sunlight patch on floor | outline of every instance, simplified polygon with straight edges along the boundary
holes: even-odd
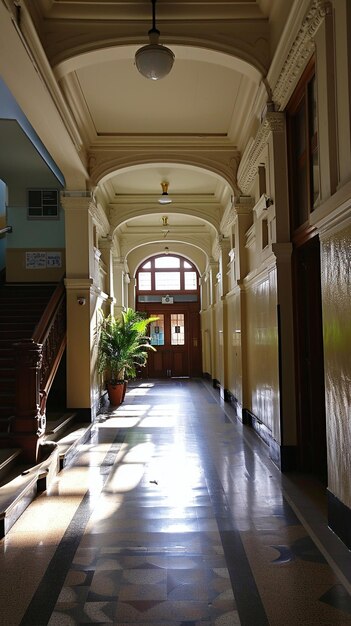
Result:
[[[120,464],[112,473],[105,486],[104,491],[106,493],[117,493],[119,494],[131,491],[141,482],[144,472],[144,464],[140,463],[131,464]]]

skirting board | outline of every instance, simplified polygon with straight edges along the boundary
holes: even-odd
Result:
[[[224,390],[224,400],[230,404],[234,409],[238,418],[240,419],[240,421],[244,423],[243,420],[243,414],[242,407],[238,400],[237,399],[229,390],[225,389]]]
[[[345,544],[350,551],[351,549],[351,509],[344,504],[333,494],[327,489],[328,507],[328,524],[331,529]]]
[[[247,409],[243,409],[243,423],[252,427],[269,448],[270,457],[276,466],[283,472],[292,471],[296,469],[297,465],[297,450],[296,446],[285,446],[277,443],[272,436],[271,432],[252,412]]]

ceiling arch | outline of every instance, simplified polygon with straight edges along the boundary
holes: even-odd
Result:
[[[166,180],[169,184],[169,194],[180,202],[193,201],[201,195],[200,201],[204,202],[205,198],[218,202],[225,202],[229,195],[234,194],[234,189],[228,180],[222,173],[198,164],[168,161],[149,162],[145,163],[135,162],[137,159],[131,157],[129,165],[107,172],[99,181],[99,188],[103,190],[110,203],[133,203],[153,201],[158,200],[161,193],[161,182]]]
[[[122,223],[114,229],[113,236],[117,236],[121,253],[123,256],[127,256],[131,250],[152,242],[160,247],[159,251],[163,251],[165,246],[176,244],[190,244],[202,250],[207,256],[211,254],[213,243],[217,235],[217,229],[208,220],[194,216],[194,213],[181,214],[168,208],[173,205],[169,205],[158,213],[140,214],[139,216],[130,218]]]
[[[240,73],[257,82],[263,77],[264,71],[240,56],[234,55],[208,47],[192,45],[172,45],[172,51],[174,52],[176,60],[191,62],[192,61],[209,63],[233,70]],[[134,60],[135,54],[140,45],[117,45],[105,47],[98,47],[77,53],[77,52],[57,63],[53,69],[57,79],[60,80],[66,75],[86,67],[109,62],[127,61],[134,65]]]
[[[185,146],[179,146],[173,149],[169,148],[164,149],[160,148],[156,149],[150,147],[147,154],[146,149],[135,150],[131,154],[130,150],[126,150],[126,154],[121,154],[122,149],[111,159],[111,151],[95,151],[91,156],[89,168],[91,179],[93,185],[108,189],[123,178],[127,172],[134,170],[135,172],[144,170],[153,169],[156,176],[160,170],[170,173],[164,175],[169,178],[178,170],[205,173],[208,178],[212,177],[218,181],[221,181],[222,187],[228,189],[231,194],[240,195],[237,182],[237,170],[240,160],[240,154],[235,147],[227,146],[212,145],[212,151],[209,146],[207,152],[201,151],[194,146],[184,150]]]
[[[193,263],[197,269],[201,276],[205,271],[209,261],[209,256],[195,244],[187,243],[182,244],[174,243],[169,246],[169,253],[178,254],[184,257]],[[129,270],[130,276],[134,278],[137,270],[141,263],[145,262],[149,258],[164,252],[164,246],[162,250],[158,243],[153,242],[149,242],[142,246],[137,246],[130,250],[126,258],[127,265]]]

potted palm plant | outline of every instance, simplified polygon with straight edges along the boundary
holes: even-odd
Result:
[[[149,351],[156,349],[149,343],[149,338],[146,334],[148,325],[158,317],[146,317],[130,308],[121,313],[121,317],[117,318],[111,315],[106,316],[101,312],[101,321],[98,327],[98,342],[97,365],[99,373],[104,374],[106,378],[106,382],[109,399],[112,405],[119,405],[123,401],[126,387],[126,378],[135,378],[138,369],[146,365]]]

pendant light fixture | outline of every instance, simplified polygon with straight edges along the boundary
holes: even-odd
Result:
[[[163,181],[162,183],[161,181],[162,194],[158,201],[159,203],[163,205],[172,203],[172,199],[169,197],[168,192],[169,183],[165,181]]]
[[[152,27],[148,32],[150,43],[137,50],[135,57],[135,63],[138,70],[144,77],[153,80],[158,80],[166,76],[171,71],[175,57],[173,51],[159,43],[160,32],[156,27],[156,23],[155,10],[156,0],[151,0],[152,4]]]

